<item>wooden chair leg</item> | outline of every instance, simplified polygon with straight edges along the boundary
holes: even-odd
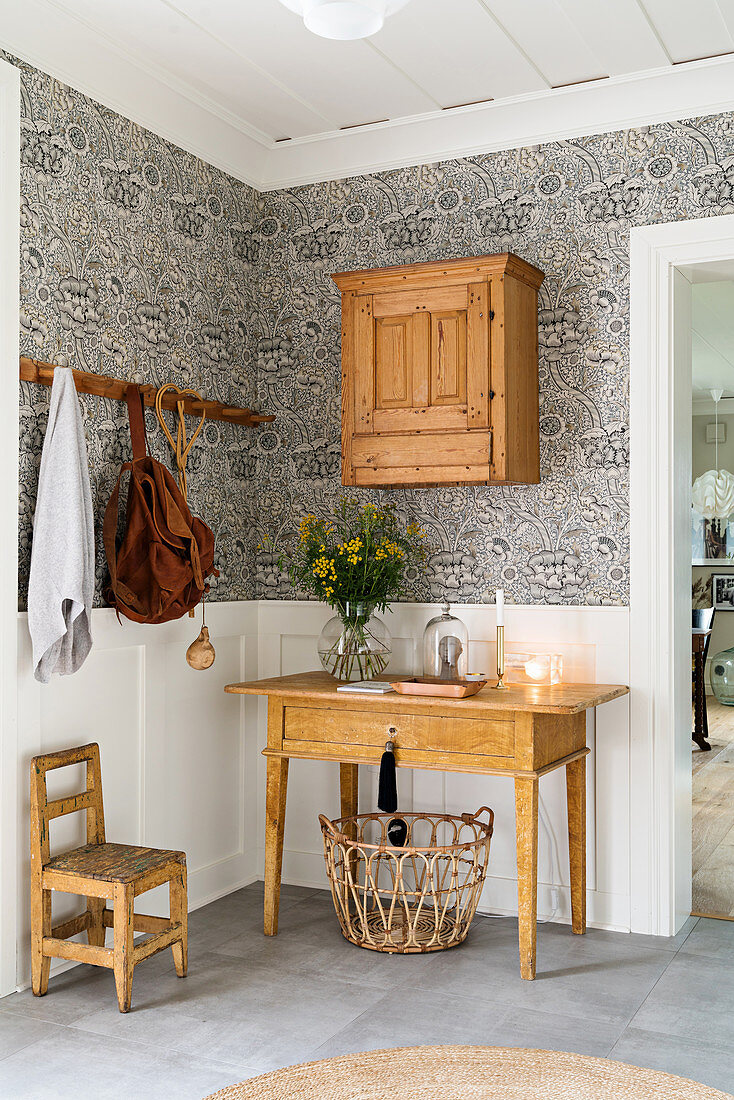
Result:
[[[32,908],[31,921],[32,925],[31,948],[32,991],[35,996],[42,996],[47,993],[49,978],[51,958],[43,955],[43,936],[51,936],[51,912],[52,892],[43,888],[34,882],[32,886]]]
[[[172,952],[177,975],[181,977],[186,976],[188,963],[187,918],[187,870],[184,864],[180,870],[169,882],[170,916],[172,922],[177,922],[181,924],[181,939],[172,945]]]
[[[105,946],[106,938],[106,933],[102,915],[107,901],[103,898],[91,897],[87,897],[87,906],[90,917],[87,933],[88,941],[89,945],[101,946]]]
[[[133,925],[134,907],[134,892],[132,887],[117,883],[114,888],[114,943],[113,966],[120,1012],[127,1013],[130,1009],[132,996],[134,929]]]

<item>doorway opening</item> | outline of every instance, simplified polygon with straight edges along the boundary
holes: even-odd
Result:
[[[631,562],[630,629],[630,925],[633,932],[671,936],[682,928],[692,909],[691,587],[692,428],[692,292],[698,276],[734,279],[734,215],[715,217],[631,229],[630,492]]]
[[[691,527],[692,585],[693,738],[692,769],[692,915],[734,920],[734,262],[697,266],[691,273],[692,477],[693,481]]]

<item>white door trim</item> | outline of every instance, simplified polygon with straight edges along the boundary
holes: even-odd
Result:
[[[0,997],[16,989],[17,853],[17,674],[18,528],[19,378],[18,373],[19,323],[20,87],[20,70],[4,61],[0,61],[0,364],[4,381],[0,406],[0,527],[3,550],[0,556],[0,774],[3,778],[0,802]]]
[[[734,258],[734,215],[631,229],[630,497],[631,519],[630,669],[631,743],[630,747],[631,931],[672,936],[690,911],[690,839],[691,817],[690,780],[690,687],[685,671],[690,660],[689,601],[680,601],[681,583],[690,584],[690,359],[680,341],[685,341],[686,266]]]

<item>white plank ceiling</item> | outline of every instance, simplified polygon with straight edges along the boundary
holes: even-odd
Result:
[[[226,114],[261,143],[311,137],[368,123],[422,116],[478,101],[501,100],[569,85],[655,69],[669,69],[680,63],[734,52],[734,0],[555,0],[413,0],[386,21],[384,29],[367,41],[333,42],[309,34],[298,17],[273,0],[54,0],[53,7],[84,23],[163,78],[189,87],[215,111]]]

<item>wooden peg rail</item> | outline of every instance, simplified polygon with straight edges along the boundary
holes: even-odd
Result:
[[[250,427],[274,421],[276,416],[256,413],[252,409],[226,405],[217,401],[203,399],[199,401],[188,396],[183,399],[184,413],[198,417],[205,411],[207,418]],[[85,372],[73,369],[74,380],[78,392],[124,401],[129,383],[104,375]],[[20,380],[48,385],[52,384],[55,365],[25,357],[20,357]],[[145,406],[154,407],[158,387],[142,383],[139,387]],[[177,406],[177,395],[172,391],[163,395],[162,407],[174,411]]]

